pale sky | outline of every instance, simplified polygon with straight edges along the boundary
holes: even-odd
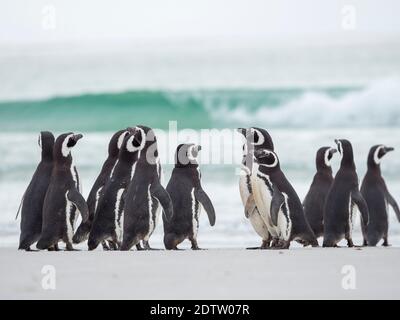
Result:
[[[372,35],[393,36],[400,35],[400,1],[396,0],[269,0],[112,0],[87,0],[83,1],[75,0],[0,0],[0,44],[13,44],[65,42],[69,41],[82,42],[93,40],[107,41],[121,39],[151,38],[172,39],[206,37],[276,38],[317,36],[326,37],[366,36]],[[355,8],[356,18],[354,28],[344,30],[342,26],[343,20],[343,8],[350,5]],[[49,9],[55,8],[55,20],[51,14],[49,19]],[[42,26],[50,22],[50,28]]]

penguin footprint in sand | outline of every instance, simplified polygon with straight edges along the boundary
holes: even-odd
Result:
[[[169,220],[164,219],[164,240],[165,248],[169,250],[178,250],[177,246],[186,239],[190,239],[193,250],[198,250],[197,237],[201,207],[205,209],[211,226],[215,226],[215,212],[211,201],[202,188],[201,183],[201,175],[198,168],[197,157],[201,147],[193,144],[182,144],[178,146],[175,157],[176,164],[167,187],[167,191],[172,199],[174,214]]]
[[[66,133],[59,136],[55,143],[53,152],[54,164],[49,186],[46,194],[43,206],[43,219],[41,236],[37,244],[38,249],[58,250],[58,241],[66,242],[66,250],[73,250],[72,244],[72,240],[77,211],[81,214],[83,222],[88,219],[88,208],[84,198],[80,192],[80,183],[78,173],[72,159],[71,150],[82,137],[81,134]]]

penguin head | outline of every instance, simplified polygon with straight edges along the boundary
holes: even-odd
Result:
[[[255,149],[263,149],[274,150],[274,145],[271,137],[269,133],[264,129],[255,127],[252,127],[246,131],[246,140],[252,145],[253,145]]]
[[[118,155],[123,143],[125,137],[128,133],[128,129],[122,129],[124,130],[120,130],[115,133],[110,140],[108,148],[108,153],[110,157],[116,158]]]
[[[254,156],[256,161],[261,167],[262,168],[266,168],[263,170],[269,172],[280,168],[280,164],[279,159],[276,153],[275,152],[268,149],[258,149],[254,151]]]
[[[55,139],[53,134],[51,132],[47,131],[41,131],[39,135],[38,140],[38,144],[41,149],[42,153],[42,159],[45,160],[52,160],[53,158],[53,151]]]
[[[201,147],[200,145],[192,144],[181,144],[177,147],[175,155],[175,167],[177,168],[190,167],[198,167],[197,157],[198,157],[200,150],[201,152]]]
[[[368,159],[368,166],[371,167],[379,166],[383,157],[389,152],[394,151],[394,148],[385,146],[386,145],[376,145],[370,148]]]
[[[71,161],[72,159],[71,154],[71,150],[83,136],[82,134],[75,134],[71,132],[69,133],[65,133],[58,136],[55,143],[54,152],[53,154],[55,159],[62,162],[63,161]]]
[[[343,139],[336,139],[334,140],[337,146],[337,149],[339,153],[341,160],[341,165],[345,165],[355,167],[354,160],[353,150],[352,145],[349,140]]]
[[[123,137],[123,141],[122,141],[119,153],[120,157],[123,155],[131,156],[136,153],[143,150],[146,142],[145,137],[143,130],[136,127],[132,128],[127,128],[127,132]]]
[[[239,128],[235,130],[244,137],[245,141],[242,146],[242,165],[243,165],[250,169],[250,171],[252,170],[253,158],[254,146],[251,142],[250,136],[251,134],[249,133],[249,139],[247,139],[248,133],[249,131],[250,132],[250,129],[243,128]]]
[[[153,164],[157,163],[158,155],[157,139],[154,131],[152,128],[142,125],[138,125],[134,128],[141,131],[145,139],[145,143],[143,151],[143,155],[146,157],[142,159],[146,159],[148,163]]]
[[[327,168],[331,169],[331,161],[333,157],[333,156],[337,151],[336,149],[329,147],[322,147],[317,151],[316,162],[317,170],[322,170]]]

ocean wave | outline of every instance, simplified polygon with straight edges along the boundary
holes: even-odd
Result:
[[[296,128],[301,127],[392,127],[400,125],[400,79],[394,78],[376,82],[364,88],[345,87],[321,88],[244,89],[183,91],[132,91],[117,93],[87,94],[76,96],[57,97],[45,100],[0,102],[0,131],[39,131],[43,129],[57,131],[73,130],[90,131],[110,131],[140,123],[146,124],[154,128],[167,129],[170,121],[177,121],[179,129],[188,128],[196,129],[207,128],[219,128],[258,125],[264,127]]]
[[[320,128],[333,127],[392,127],[400,125],[400,79],[394,78],[376,82],[363,89],[351,91],[339,96],[333,96],[324,91],[308,90],[277,107],[265,104],[254,110],[245,105],[234,108],[223,106],[209,109],[213,119],[223,119],[228,124],[245,123],[249,125],[258,125],[266,127],[316,127]]]

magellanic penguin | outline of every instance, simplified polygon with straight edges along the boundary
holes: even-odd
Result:
[[[201,174],[198,165],[197,159],[201,146],[193,144],[180,144],[177,148],[175,158],[175,166],[166,189],[171,198],[173,204],[174,212],[173,216],[168,221],[163,215],[164,231],[164,245],[167,250],[178,250],[177,246],[186,239],[190,240],[193,250],[199,250],[197,242],[197,236],[199,224],[199,217],[202,207],[206,210],[211,227],[215,225],[215,211],[211,201],[202,188],[201,183]]]
[[[125,137],[128,133],[128,129],[123,129],[125,130],[120,130],[113,135],[109,143],[108,148],[108,156],[103,165],[101,169],[100,173],[94,183],[86,201],[88,206],[89,212],[89,218],[86,222],[82,222],[78,228],[73,238],[73,243],[79,243],[87,240],[94,218],[95,212],[101,192],[104,186],[109,179],[113,168],[118,158],[119,151],[121,147]],[[108,245],[104,244],[106,250]]]
[[[278,227],[272,223],[270,211],[272,196],[272,187],[270,181],[259,171],[258,167],[259,165],[257,161],[250,161],[251,155],[258,150],[269,150],[274,151],[274,145],[271,137],[268,132],[264,129],[253,127],[247,130],[246,137],[248,145],[251,149],[246,163],[251,163],[252,166],[251,179],[252,196],[249,196],[245,205],[245,215],[250,217],[251,213],[257,208],[272,238],[271,247],[279,247],[284,243],[283,239],[280,239]]]
[[[137,126],[136,128],[141,131],[145,137],[146,143],[140,155],[133,178],[129,185],[126,196],[124,208],[123,238],[121,250],[129,250],[134,246],[138,246],[142,240],[146,250],[150,250],[149,239],[153,232],[156,226],[160,209],[162,208],[167,220],[173,215],[173,207],[171,199],[167,192],[161,184],[161,168],[158,155],[156,136],[151,128],[144,126]]]
[[[323,215],[326,198],[334,180],[332,172],[331,161],[334,155],[337,151],[336,149],[329,147],[322,147],[317,151],[316,160],[316,167],[317,171],[314,177],[309,190],[303,202],[304,212],[308,222],[314,233],[317,238],[323,236]]]
[[[371,148],[368,157],[368,169],[361,186],[361,193],[366,201],[369,209],[369,222],[367,227],[362,218],[361,221],[362,231],[364,239],[364,245],[376,246],[381,239],[383,239],[383,246],[388,246],[388,205],[391,205],[394,210],[398,220],[400,221],[400,211],[398,205],[392,195],[391,195],[381,174],[380,164],[383,157],[387,153],[394,150],[394,148],[383,146],[385,145],[376,145]]]
[[[248,218],[255,231],[262,239],[262,243],[260,247],[255,249],[265,249],[269,247],[271,238],[268,228],[258,209],[257,208],[252,191],[251,178],[253,163],[254,152],[254,148],[253,141],[247,138],[247,134],[248,130],[244,128],[240,128],[236,130],[246,138],[246,139],[243,145],[243,156],[241,166],[240,176],[239,181],[239,189],[241,197],[242,202],[245,207],[247,206],[252,209],[248,211],[245,211],[246,215],[246,218]],[[272,140],[269,147],[273,149]]]
[[[140,154],[144,147],[145,143],[145,137],[142,130],[133,129],[130,133],[125,136],[120,149],[118,158],[110,174],[109,178],[101,192],[98,203],[92,227],[89,235],[88,244],[89,250],[94,250],[99,244],[105,240],[109,241],[112,249],[119,249],[122,239],[123,210],[124,206],[126,191],[135,171]]]
[[[354,214],[354,206],[356,204],[362,216],[363,221],[368,225],[368,208],[364,199],[359,190],[359,184],[354,161],[353,150],[351,143],[348,140],[343,139],[339,140],[335,140],[341,159],[341,163],[340,168],[336,175],[333,183],[326,200],[324,212],[324,232],[323,247],[336,247],[341,240],[345,238],[349,247],[353,247],[352,235]]]
[[[76,218],[76,212],[80,213],[84,222],[88,219],[88,208],[85,200],[80,192],[80,183],[78,174],[71,155],[71,150],[82,137],[82,134],[66,133],[60,135],[56,140],[53,151],[54,165],[49,186],[45,198],[43,206],[43,220],[41,236],[37,244],[38,249],[58,250],[58,241],[66,242],[66,250],[73,250],[72,241],[74,230],[74,225]]]
[[[282,240],[280,245],[275,248],[288,249],[292,240],[298,241],[305,246],[311,245],[315,247],[318,246],[317,240],[305,217],[302,204],[296,192],[280,168],[280,164],[279,159],[276,153],[267,149],[259,149],[254,151],[255,158],[258,165],[258,170],[256,174],[266,180],[269,186],[268,191],[271,197],[270,208],[270,213],[271,221],[278,231],[278,237]]]
[[[30,246],[38,240],[40,236],[42,227],[42,212],[44,199],[49,185],[53,166],[53,155],[54,137],[51,132],[44,131],[39,134],[38,144],[41,149],[41,160],[37,167],[35,172],[24,194],[19,211],[21,215],[20,231],[21,230],[19,245],[19,249],[30,251]]]

